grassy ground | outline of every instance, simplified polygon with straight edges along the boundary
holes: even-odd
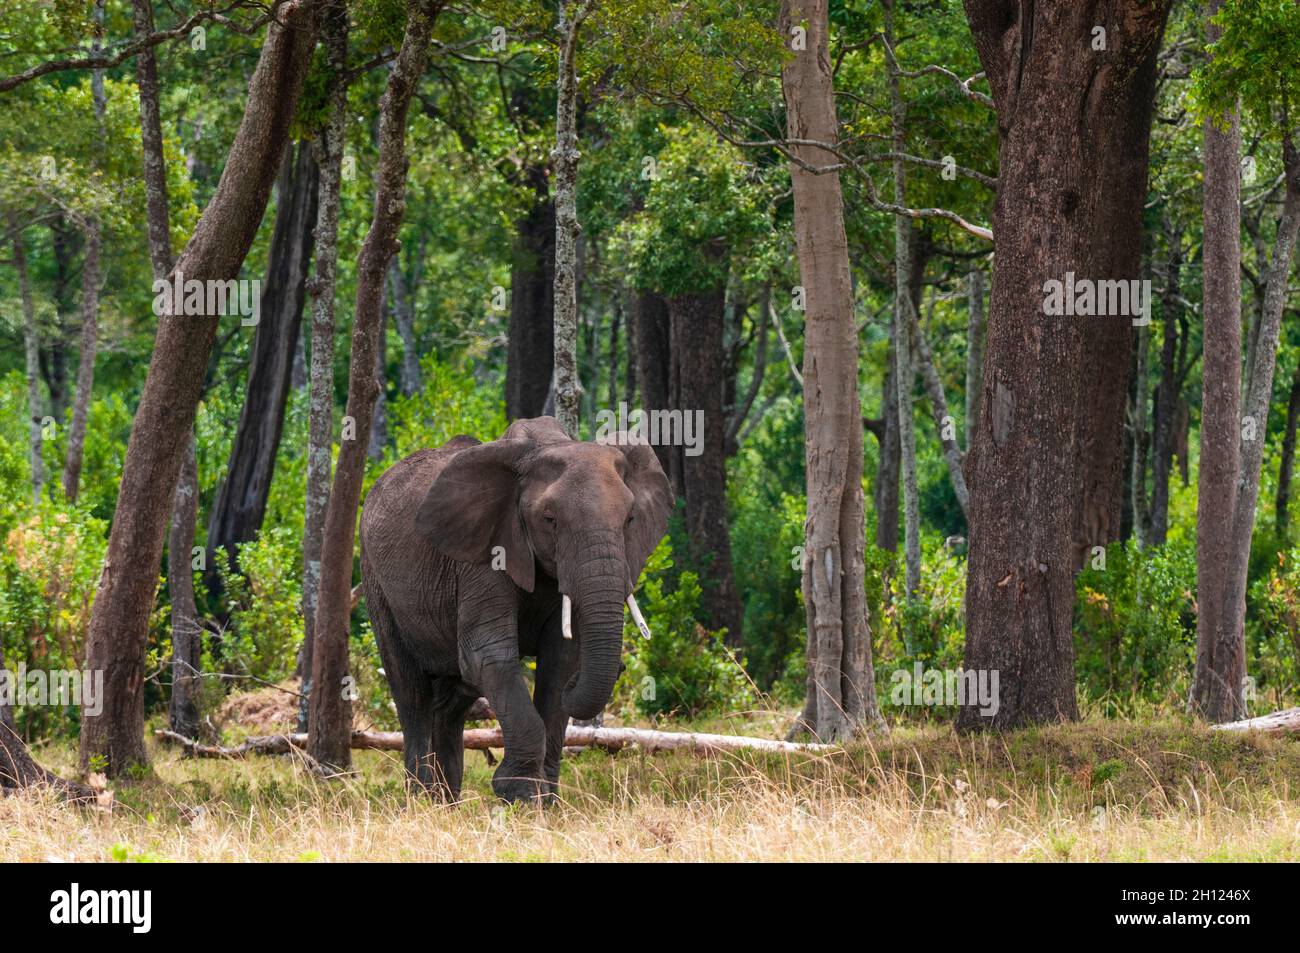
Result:
[[[546,810],[502,805],[490,796],[490,770],[481,752],[467,755],[465,802],[448,807],[405,796],[398,756],[360,751],[353,780],[319,782],[288,758],[259,758],[242,762],[186,761],[170,748],[154,749],[155,778],[116,784],[113,812],[71,809],[34,794],[0,799],[0,860],[295,860],[310,861],[477,860],[533,861],[552,860],[1300,860],[1300,741],[1215,733],[1173,721],[1146,723],[1092,721],[999,736],[959,738],[946,728],[908,729],[825,756],[700,757],[588,751],[564,763],[562,803]],[[48,764],[70,773],[72,750],[45,748],[38,753]]]

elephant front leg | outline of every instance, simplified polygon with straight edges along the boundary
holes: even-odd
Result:
[[[542,797],[546,789],[543,773],[543,764],[546,751],[546,736],[543,721],[532,702],[522,670],[514,633],[506,639],[481,640],[469,639],[462,649],[462,666],[466,679],[480,688],[494,709],[503,733],[504,756],[493,777],[492,785],[495,795],[507,801],[532,801]]]
[[[559,773],[569,716],[561,704],[562,690],[577,669],[578,656],[574,641],[562,639],[559,618],[557,614],[549,620],[540,637],[537,650],[537,673],[534,704],[545,725],[546,747],[543,769],[548,794],[552,796],[558,794]]]

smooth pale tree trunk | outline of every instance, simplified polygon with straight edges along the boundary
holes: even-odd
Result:
[[[1044,282],[1065,279],[1067,271],[1091,280],[1139,278],[1141,225],[1157,54],[1169,3],[1123,0],[1108,7],[1106,51],[1091,50],[1095,13],[1088,4],[965,0],[968,20],[990,84],[998,118],[1000,165],[994,220],[996,243],[983,389],[969,471],[971,495],[965,669],[1000,672],[1000,707],[993,717],[982,717],[976,703],[960,707],[957,726],[965,730],[1010,727],[1077,718],[1072,637],[1076,541],[1087,468],[1096,493],[1105,488],[1099,477],[1116,469],[1122,501],[1122,442],[1099,441],[1102,432],[1089,422],[1095,383],[1083,380],[1097,365],[1091,349],[1128,336],[1128,316],[1105,319],[1046,315]],[[1130,356],[1126,351],[1104,380],[1120,375],[1118,395],[1122,415]],[[1082,468],[1079,456],[1088,452],[1109,458]],[[1082,542],[1104,539],[1110,526],[1098,525]]]
[[[808,695],[800,725],[825,741],[842,740],[881,723],[874,687],[870,631],[864,589],[865,516],[862,483],[863,446],[861,406],[858,391],[858,351],[853,292],[838,173],[819,174],[792,162],[795,230],[806,307],[804,356],[805,448],[808,499],[802,584],[806,609],[808,649]],[[782,78],[789,138],[835,143],[839,136],[829,52],[828,0],[783,0],[780,15],[782,37],[790,37],[794,24],[807,27],[807,44],[783,63]],[[835,163],[833,155],[814,146],[796,146],[793,155],[812,169]]]
[[[1189,702],[1191,709],[1214,722],[1234,721],[1244,709],[1241,681],[1245,672],[1243,621],[1232,593],[1234,556],[1233,529],[1241,468],[1241,399],[1240,158],[1241,150],[1239,113],[1234,109],[1223,128],[1210,119],[1204,123],[1203,230],[1203,334],[1202,399],[1197,524],[1198,639],[1197,660]],[[1207,42],[1214,42],[1222,32],[1211,20],[1223,3],[1213,0],[1206,7]]]
[[[743,644],[743,608],[736,587],[732,562],[727,504],[725,454],[725,422],[722,408],[723,338],[725,287],[721,284],[711,290],[673,296],[668,299],[674,355],[679,374],[676,406],[685,414],[699,413],[703,421],[702,452],[697,455],[680,454],[685,506],[685,528],[694,567],[698,572],[703,593],[702,602],[711,628],[727,628],[726,641],[735,647]]]
[[[915,303],[911,297],[912,258],[916,243],[914,222],[907,216],[895,216],[895,291],[894,314],[895,336],[895,379],[902,477],[905,566],[905,595],[910,600],[919,588],[921,568],[919,505],[919,493],[917,481],[914,412],[912,398],[915,376],[912,360],[912,330],[915,324]],[[890,65],[889,72],[893,145],[896,154],[906,154],[906,105],[902,97],[898,70]],[[905,164],[900,158],[893,162],[893,192],[895,205],[906,206]],[[890,47],[894,49],[895,37],[893,20],[894,2],[890,0],[885,5],[885,35]]]
[[[24,239],[16,222],[12,241],[13,263],[17,273],[24,321],[24,344],[29,424],[29,462],[33,501],[39,502],[45,478],[42,450],[43,439],[42,426],[43,413],[40,386],[39,355],[40,345],[36,314],[31,288]]]
[[[297,661],[301,687],[298,728],[306,732],[308,726],[324,528],[330,492],[333,457],[334,363],[335,307],[342,166],[347,116],[347,88],[343,79],[348,53],[348,16],[343,0],[332,0],[322,11],[321,35],[332,83],[328,93],[329,113],[316,141],[319,191],[315,237],[315,274],[309,286],[313,301],[311,325],[308,440],[303,549],[303,590],[304,638]]]
[[[262,524],[272,483],[291,382],[292,366],[298,343],[314,241],[318,182],[318,172],[309,142],[287,148],[277,187],[277,208],[259,310],[260,320],[254,332],[244,399],[225,472],[209,511],[207,538],[207,590],[212,597],[220,593],[219,561],[224,560],[230,569],[237,569],[237,546],[255,538]]]
[[[89,408],[93,390],[95,361],[97,352],[101,243],[101,223],[93,214],[84,222],[85,252],[83,261],[80,345],[76,393],[68,436],[62,480],[63,491],[67,501],[75,503],[78,494]],[[106,101],[103,70],[93,70],[92,75],[92,106],[95,120],[97,145],[102,155],[106,148]],[[104,11],[103,0],[99,0],[95,12],[96,23],[102,30]],[[97,39],[91,50],[98,54],[100,44]],[[56,405],[55,418],[60,419],[61,415]]]
[[[151,362],[124,459],[117,506],[87,638],[87,668],[104,671],[104,706],[101,714],[83,716],[80,749],[83,770],[95,755],[104,758],[106,771],[114,777],[148,761],[143,743],[145,655],[148,624],[174,491],[194,420],[206,366],[216,335],[218,317],[163,314],[159,320]],[[291,2],[278,7],[278,22],[271,24],[250,84],[244,117],[230,149],[220,181],[175,269],[187,279],[228,280],[236,278],[260,223],[283,154],[314,42],[314,19],[308,4]]]
[[[1283,158],[1286,190],[1275,238],[1260,317],[1253,364],[1246,369],[1249,382],[1238,431],[1239,446],[1235,479],[1237,493],[1233,503],[1222,601],[1211,605],[1217,616],[1209,620],[1203,601],[1198,616],[1197,658],[1191,694],[1191,711],[1212,722],[1232,721],[1245,716],[1245,653],[1244,624],[1250,550],[1259,491],[1263,456],[1282,317],[1288,291],[1288,278],[1300,223],[1300,155],[1288,129],[1283,138]],[[1205,188],[1207,204],[1213,200],[1215,211],[1228,215],[1228,210],[1219,206],[1220,196],[1209,197],[1219,187],[1210,183],[1208,163]],[[1209,374],[1210,336],[1206,333],[1204,376]],[[1205,266],[1205,281],[1211,280],[1208,262]],[[1208,315],[1211,300],[1207,291],[1205,307]],[[1198,557],[1200,549],[1199,533],[1207,530],[1203,523],[1198,532]],[[1202,471],[1206,452],[1202,437]],[[1207,240],[1210,228],[1207,209]],[[1221,529],[1217,520],[1212,528]]]
[[[506,376],[506,412],[509,419],[531,418],[541,415],[551,385],[554,356],[554,335],[556,210],[549,195],[544,170],[531,167],[525,176],[534,186],[534,200],[528,211],[516,226],[511,262],[511,293]]]
[[[581,26],[593,7],[595,0],[560,0],[558,25],[559,49],[556,113],[556,145],[553,152],[555,217],[554,338],[555,416],[565,431],[576,439],[579,425],[579,375],[577,359],[577,240],[579,229],[576,198],[578,165],[580,156],[577,146],[577,94],[576,59],[578,38]]]
[[[433,22],[442,3],[412,2],[407,3],[407,24],[402,44],[380,103],[379,154],[373,219],[358,257],[356,294],[350,358],[347,415],[355,421],[354,436],[343,440],[327,509],[321,561],[321,574],[312,659],[308,752],[324,767],[344,770],[349,766],[352,723],[348,671],[348,641],[356,523],[377,386],[375,357],[384,316],[384,283],[389,264],[399,247],[398,236],[404,215],[406,179],[405,126],[410,101],[426,62]]]
[[[965,445],[968,451],[973,444],[973,438],[978,426],[979,396],[983,388],[984,355],[986,330],[984,304],[984,276],[980,268],[970,270],[968,277],[968,310],[965,415],[966,426]]]

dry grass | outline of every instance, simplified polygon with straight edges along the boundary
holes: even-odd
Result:
[[[718,759],[590,752],[565,763],[563,803],[546,810],[501,805],[490,796],[490,770],[480,754],[469,754],[465,803],[446,807],[404,795],[399,759],[376,751],[360,753],[354,779],[319,783],[287,758],[238,762],[185,761],[168,749],[155,750],[155,778],[119,785],[113,813],[70,809],[33,794],[0,800],[0,860],[323,860],[327,861],[778,860],[1300,860],[1300,741],[1226,736],[1175,723],[1139,724],[1095,721],[996,737],[958,738],[946,729],[909,730],[826,757],[759,756]],[[70,752],[45,750],[41,757],[66,769]]]

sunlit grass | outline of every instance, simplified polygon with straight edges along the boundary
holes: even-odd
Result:
[[[490,768],[481,752],[468,753],[464,802],[450,807],[405,795],[399,757],[389,753],[359,752],[354,778],[321,782],[289,758],[257,758],[239,762],[185,760],[170,748],[154,748],[155,778],[114,784],[117,803],[112,813],[70,808],[35,793],[0,800],[0,860],[303,860],[307,861],[784,860],[1300,860],[1300,744],[1286,739],[1215,734],[1182,723],[1090,722],[993,736],[958,737],[946,728],[904,729],[829,755],[715,757],[589,751],[564,763],[562,802],[548,809],[504,806],[490,795]],[[40,756],[67,772],[72,750],[46,748]]]

